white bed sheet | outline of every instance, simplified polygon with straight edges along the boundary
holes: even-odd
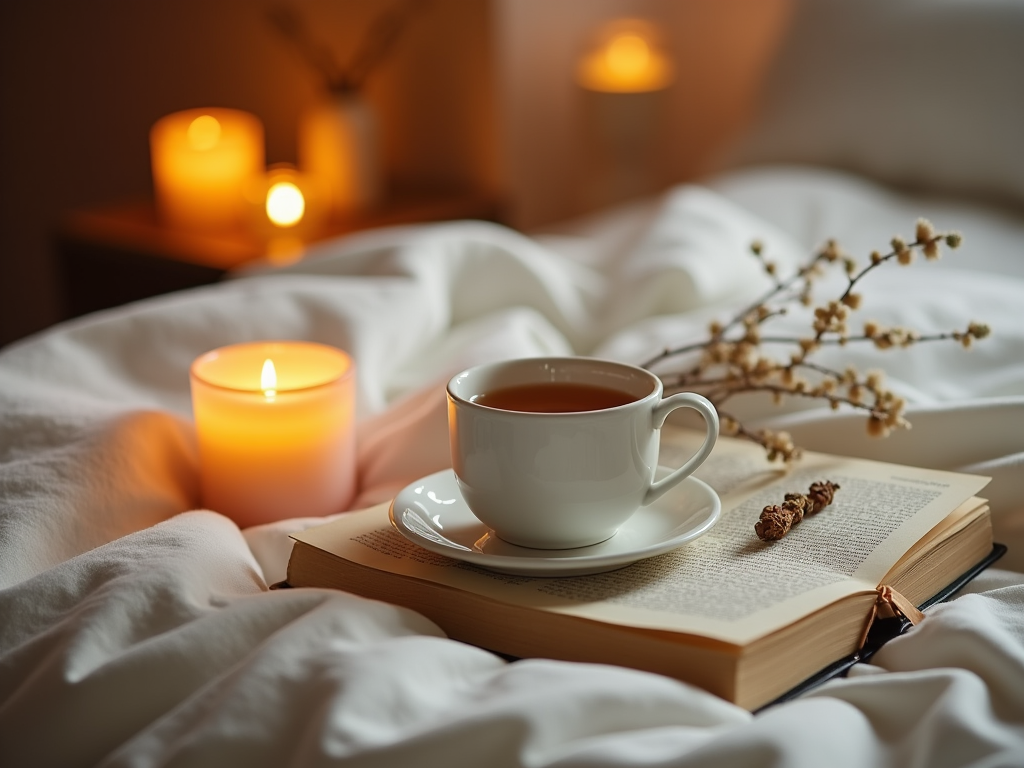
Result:
[[[492,225],[468,222],[380,231],[332,243],[299,265],[82,318],[0,352],[0,753],[10,765],[481,765],[508,766],[643,765],[1024,765],[1024,322],[1024,220],[965,205],[901,198],[850,176],[791,168],[739,172],[679,190],[654,204],[613,211],[532,239]],[[187,365],[199,353],[219,345],[259,338],[306,338],[347,348],[359,364],[359,506],[386,498],[407,482],[448,464],[442,382],[465,365],[501,357],[582,352],[638,362],[662,346],[698,334],[709,319],[763,289],[763,277],[744,249],[759,236],[782,263],[792,264],[827,235],[863,253],[912,227],[919,214],[966,233],[965,246],[940,262],[892,270],[868,289],[864,315],[930,330],[988,321],[994,335],[970,351],[930,344],[885,361],[874,350],[845,351],[862,368],[884,363],[912,404],[915,429],[880,443],[863,438],[863,422],[817,409],[778,411],[750,401],[746,416],[788,426],[808,447],[988,473],[998,536],[1013,554],[956,601],[932,610],[923,625],[887,646],[870,666],[803,699],[752,716],[697,689],[657,676],[609,667],[537,661],[507,662],[450,640],[413,612],[327,590],[266,591],[283,573],[289,547],[286,532],[322,521],[303,517],[243,532],[215,512],[198,510],[196,446],[189,417]]]

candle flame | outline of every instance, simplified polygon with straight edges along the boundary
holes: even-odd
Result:
[[[579,62],[577,72],[577,80],[583,87],[600,92],[635,93],[662,90],[673,81],[673,65],[669,57],[660,45],[658,31],[653,25],[638,19],[621,19],[605,25],[591,48]]]
[[[266,204],[266,212],[269,219],[275,224],[282,227],[290,227],[301,221],[305,212],[305,201],[302,193],[296,185],[290,182],[279,182],[272,185],[267,193]]]
[[[219,141],[222,129],[218,120],[210,115],[201,115],[191,122],[187,130],[187,139],[190,147],[197,151],[205,151],[214,148]]]
[[[266,359],[263,365],[261,376],[261,386],[267,399],[272,399],[276,396],[277,380],[277,376],[275,367],[271,359]]]
[[[644,76],[651,59],[651,52],[648,43],[639,35],[632,33],[623,33],[613,38],[608,44],[604,52],[606,63],[611,74],[623,80],[636,80]]]

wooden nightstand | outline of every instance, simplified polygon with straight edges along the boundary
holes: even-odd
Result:
[[[57,252],[66,318],[165,293],[217,282],[230,270],[254,261],[271,259],[278,244],[243,231],[212,234],[176,229],[161,223],[152,201],[76,211],[66,217],[58,233]],[[377,227],[465,219],[499,220],[497,200],[476,194],[407,194],[396,197],[375,210],[326,222],[306,244]]]

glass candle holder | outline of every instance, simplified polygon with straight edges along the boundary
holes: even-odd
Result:
[[[178,227],[209,230],[231,229],[240,226],[243,212],[242,188],[251,178],[261,173],[264,165],[264,135],[262,123],[254,115],[234,109],[213,108],[188,110],[165,116],[152,127],[150,137],[152,171],[157,201],[161,217],[168,223]]]
[[[192,401],[200,454],[201,493],[204,506],[228,516],[242,528],[292,517],[320,517],[345,510],[355,494],[355,374],[353,360],[341,350],[317,343],[290,341],[261,341],[218,348],[195,359],[190,370]]]

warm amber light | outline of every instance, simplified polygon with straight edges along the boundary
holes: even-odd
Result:
[[[642,77],[650,63],[651,55],[650,48],[646,41],[636,34],[624,33],[615,37],[609,42],[605,51],[605,59],[610,72],[623,79]]]
[[[656,44],[656,29],[648,23],[638,20],[620,20],[608,24],[597,37],[594,45],[580,61],[577,74],[578,83],[591,90],[610,92],[642,92],[660,90],[670,84],[674,75],[672,64],[667,55]]]
[[[247,213],[243,192],[246,185],[264,171],[263,127],[255,116],[241,111],[219,108],[200,108],[170,114],[157,121],[149,132],[154,186],[161,219],[175,228],[214,231],[226,231],[239,225]]]
[[[221,126],[218,120],[210,115],[201,115],[191,122],[187,130],[187,140],[191,148],[197,151],[207,151],[214,148],[220,140],[221,132]]]
[[[276,395],[277,381],[277,374],[272,360],[268,358],[264,362],[261,373],[261,387],[267,399],[271,399]]]
[[[266,204],[266,212],[269,219],[275,224],[282,227],[288,227],[293,226],[300,222],[305,212],[305,201],[302,193],[296,185],[290,182],[279,182],[272,185],[267,193]]]

